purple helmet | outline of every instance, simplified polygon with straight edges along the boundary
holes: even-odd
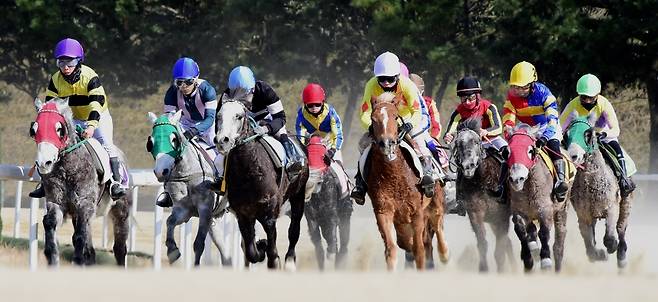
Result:
[[[54,56],[56,59],[62,57],[66,57],[77,58],[84,59],[84,51],[82,46],[76,39],[66,38],[57,43],[54,52]]]

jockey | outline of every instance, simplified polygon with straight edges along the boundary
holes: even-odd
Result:
[[[376,97],[385,92],[393,92],[402,97],[404,101],[398,104],[400,112],[399,113],[404,122],[403,127],[411,130],[410,134],[418,146],[420,153],[420,158],[423,165],[423,177],[420,184],[424,188],[430,188],[434,186],[434,180],[432,176],[434,173],[431,161],[431,154],[426,145],[427,137],[427,132],[422,127],[422,116],[420,100],[418,89],[408,77],[400,76],[401,72],[401,66],[398,58],[394,53],[386,52],[376,57],[374,69],[374,76],[367,82],[362,100],[360,119],[364,129],[370,129],[372,121],[371,116],[372,109],[371,98]],[[365,201],[365,194],[367,190],[365,181],[361,175],[361,171],[358,171],[356,177],[356,186],[350,195],[356,203],[362,205]],[[369,140],[369,133],[366,132],[362,141]],[[430,189],[425,192],[431,194]]]
[[[175,63],[173,67],[172,74],[173,82],[167,91],[164,98],[164,113],[174,113],[179,110],[182,110],[182,116],[180,120],[180,125],[184,132],[184,136],[190,141],[196,136],[206,145],[214,150],[214,164],[217,174],[214,179],[220,184],[223,170],[223,156],[217,150],[213,141],[215,135],[214,128],[214,124],[217,106],[217,101],[216,92],[213,86],[205,80],[199,78],[200,71],[198,65],[193,59],[186,57],[181,57]],[[158,205],[162,207],[168,207],[173,205],[170,198],[158,199]]]
[[[260,80],[256,80],[251,69],[244,66],[237,66],[231,71],[229,76],[228,87],[223,93],[228,97],[243,100],[250,104],[251,117],[260,125],[255,131],[259,134],[267,134],[276,137],[282,144],[285,150],[288,161],[286,168],[290,178],[296,177],[302,170],[305,159],[288,136],[285,126],[286,122],[286,118],[282,102],[271,86],[265,82]]]
[[[614,149],[621,169],[621,173],[619,181],[622,198],[625,197],[635,190],[635,185],[632,180],[627,176],[626,163],[622,149],[618,141],[620,130],[619,123],[614,109],[610,101],[600,94],[601,90],[601,82],[595,75],[587,74],[581,77],[577,83],[576,89],[579,96],[570,101],[560,116],[560,121],[563,131],[566,131],[571,121],[575,117],[589,117],[593,118],[593,126],[596,132],[599,133],[602,141]]]
[[[340,118],[333,106],[325,102],[325,93],[323,88],[318,84],[314,83],[310,83],[303,90],[302,95],[303,107],[299,108],[296,121],[296,132],[299,139],[303,141],[305,137],[315,134],[319,134],[323,139],[329,136],[329,145],[324,158],[326,164],[330,166],[333,159],[342,165],[342,155],[341,150],[343,143],[343,132]]]
[[[535,67],[530,62],[522,61],[513,67],[510,74],[509,89],[503,111],[503,124],[510,127],[514,127],[517,121],[525,123],[531,126],[539,126],[541,130],[541,136],[536,141],[536,147],[542,149],[545,145],[549,149],[548,153],[554,164],[557,176],[553,191],[559,201],[564,200],[568,187],[566,180],[566,161],[562,158],[560,148],[562,133],[558,118],[558,108],[556,99],[545,85],[537,81],[538,79]],[[498,191],[503,191],[500,187]]]
[[[84,51],[82,46],[77,40],[66,38],[57,43],[54,54],[59,70],[51,76],[46,93],[46,101],[55,98],[68,98],[68,103],[72,111],[75,124],[81,126],[84,130],[81,135],[86,139],[94,136],[109,154],[112,176],[110,190],[111,197],[116,200],[124,196],[127,192],[121,186],[121,176],[119,172],[119,152],[113,142],[113,122],[109,112],[107,98],[98,76],[94,70],[87,66],[82,64],[84,57]],[[29,197],[38,198],[45,197],[45,191],[40,184],[34,191],[29,193]]]
[[[447,130],[443,138],[446,143],[451,143],[453,139],[459,123],[470,118],[479,118],[481,121],[481,128],[479,134],[483,141],[484,148],[492,148],[498,151],[505,161],[509,155],[509,150],[507,142],[501,137],[502,131],[502,126],[501,119],[496,106],[490,100],[486,99],[481,96],[482,89],[479,81],[473,77],[463,77],[457,84],[457,94],[460,99],[460,103],[451,115]],[[501,165],[501,173],[498,190],[493,195],[502,196],[503,191],[499,191],[507,176],[507,165],[504,161]]]

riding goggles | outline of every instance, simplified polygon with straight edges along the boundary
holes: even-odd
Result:
[[[306,104],[306,107],[310,109],[313,108],[317,108],[322,107],[323,104],[321,103],[309,103],[311,104]]]
[[[78,58],[75,58],[71,59],[57,59],[57,65],[59,68],[70,67],[74,67],[78,65],[80,61],[80,59]]]
[[[396,83],[398,79],[398,76],[396,75],[394,76],[378,76],[377,79],[378,83],[387,83],[391,84],[392,83]]]
[[[189,79],[176,79],[174,82],[174,84],[178,87],[180,87],[184,85],[189,86],[193,84],[194,84],[195,80],[196,79],[193,78]]]

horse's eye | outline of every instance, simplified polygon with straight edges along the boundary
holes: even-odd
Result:
[[[38,123],[36,122],[32,122],[29,133],[31,137],[33,137],[34,138],[38,129]]]
[[[535,154],[535,150],[532,146],[528,146],[528,157],[530,158],[534,158]]]
[[[60,122],[57,122],[55,125],[55,129],[57,133],[60,138],[63,138],[65,134],[65,130],[63,126]]]
[[[146,150],[150,153],[152,152],[154,144],[153,141],[153,139],[150,135],[147,140],[146,146]]]
[[[242,115],[236,115],[236,120],[241,121],[242,120],[244,116]]]

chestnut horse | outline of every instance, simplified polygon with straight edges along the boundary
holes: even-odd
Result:
[[[425,250],[424,235],[427,219],[436,233],[441,261],[445,263],[448,259],[448,249],[443,230],[443,217],[444,213],[443,202],[444,195],[443,188],[437,183],[435,187],[435,195],[431,198],[425,197],[419,185],[420,178],[413,166],[411,155],[402,150],[400,146],[402,140],[398,134],[398,122],[401,118],[398,114],[398,104],[401,100],[392,93],[384,93],[377,98],[373,100],[372,118],[373,140],[370,150],[370,159],[366,165],[365,170],[370,172],[364,176],[368,186],[368,194],[371,199],[379,231],[385,244],[385,256],[388,270],[394,270],[396,262],[396,253],[391,226],[395,227],[398,246],[408,252],[413,253],[417,269],[421,270],[425,268]]]

